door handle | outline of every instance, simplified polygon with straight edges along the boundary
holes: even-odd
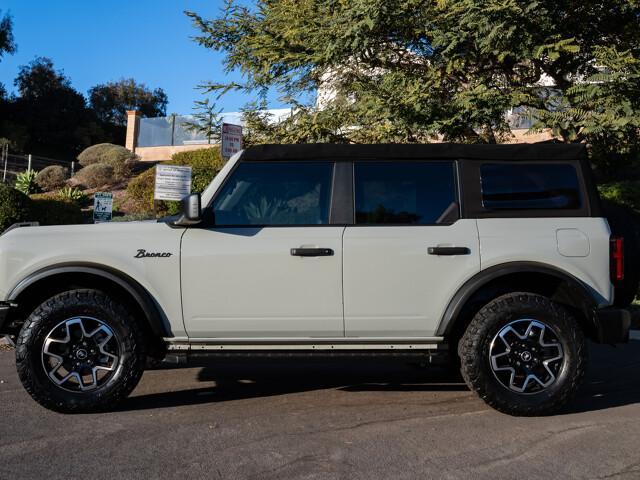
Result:
[[[470,249],[466,247],[452,247],[439,246],[435,247],[428,247],[428,255],[448,256],[459,255],[465,255],[470,254]]]
[[[329,248],[291,248],[290,252],[292,256],[308,257],[329,256],[334,255],[334,251]]]

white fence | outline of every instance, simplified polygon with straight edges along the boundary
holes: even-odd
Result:
[[[29,154],[25,155],[21,154],[10,154],[6,146],[0,150],[0,178],[2,182],[9,183],[13,183],[19,173],[29,170],[39,171],[48,166],[53,165],[59,165],[68,169],[70,177],[74,175],[76,166],[75,162],[71,162],[33,155]]]

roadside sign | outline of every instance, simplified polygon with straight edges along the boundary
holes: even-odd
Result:
[[[190,166],[156,165],[154,200],[160,200],[179,201],[191,193],[192,170]]]
[[[112,219],[113,201],[113,196],[111,192],[97,192],[94,196],[94,205],[93,216],[94,222],[107,222]]]
[[[243,137],[242,126],[233,124],[223,123],[222,126],[222,156],[227,158],[230,157],[242,149],[242,143]]]

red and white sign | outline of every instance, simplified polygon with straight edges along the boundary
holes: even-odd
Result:
[[[242,149],[242,139],[243,135],[242,130],[242,126],[238,125],[223,123],[222,126],[222,156],[228,158]]]

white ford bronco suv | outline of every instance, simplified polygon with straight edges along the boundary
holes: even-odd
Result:
[[[18,375],[29,394],[43,406],[63,413],[109,409],[135,389],[150,356],[179,363],[211,361],[220,356],[372,355],[404,356],[429,363],[444,357],[459,363],[463,379],[489,406],[514,415],[544,415],[563,407],[577,390],[586,368],[587,340],[606,343],[627,342],[630,321],[627,310],[613,308],[615,283],[624,277],[623,239],[613,237],[601,210],[584,146],[578,145],[266,145],[249,148],[233,156],[202,195],[194,194],[184,198],[182,215],[151,222],[12,228],[0,237],[0,332],[15,337]]]

